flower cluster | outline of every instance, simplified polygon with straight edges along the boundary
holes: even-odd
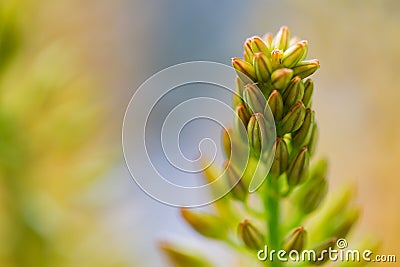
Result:
[[[232,64],[237,73],[237,93],[233,98],[233,107],[238,115],[233,127],[223,131],[222,138],[227,158],[225,166],[227,181],[233,183],[233,190],[225,197],[212,204],[213,212],[182,209],[181,213],[186,222],[195,230],[203,236],[225,242],[237,253],[236,266],[284,266],[288,263],[278,261],[262,262],[257,261],[257,252],[266,246],[277,251],[283,249],[287,251],[310,249],[321,251],[335,246],[337,239],[346,237],[359,217],[359,209],[352,204],[353,191],[348,189],[335,195],[333,201],[323,201],[328,191],[326,160],[312,160],[315,150],[318,134],[318,130],[312,105],[314,82],[308,77],[320,68],[318,59],[307,60],[308,42],[291,36],[288,27],[281,27],[276,35],[267,34],[263,37],[255,36],[244,41],[244,58],[232,58]],[[273,114],[276,137],[273,144],[274,154],[271,168],[265,174],[265,181],[255,193],[249,193],[249,179],[254,173],[255,165],[263,161],[261,147],[270,129],[265,118],[268,112]],[[175,266],[214,266],[209,260],[196,254],[178,249],[172,244],[165,242],[160,246]],[[234,147],[239,147],[246,141],[250,146],[251,157],[241,178],[235,167],[235,163],[229,160]],[[219,176],[216,171],[208,169],[205,174],[209,182]],[[318,262],[298,263],[299,265],[310,264],[323,264],[329,259],[320,256]],[[245,126],[247,137],[245,141],[239,134],[239,128]]]

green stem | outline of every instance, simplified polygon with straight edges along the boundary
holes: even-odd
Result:
[[[267,221],[268,236],[267,238],[269,251],[274,250],[277,252],[280,248],[281,237],[280,234],[280,200],[277,181],[271,177],[268,177],[267,181],[268,181],[265,197],[265,203],[264,203],[266,211]],[[270,262],[272,267],[278,267],[283,265],[276,258],[276,252],[274,259]]]

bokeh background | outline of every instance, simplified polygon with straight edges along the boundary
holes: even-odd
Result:
[[[355,183],[358,189],[357,202],[364,207],[358,231],[381,239],[381,253],[400,255],[400,213],[398,207],[400,200],[400,114],[399,110],[400,90],[398,79],[400,56],[400,2],[395,0],[281,1],[255,1],[225,0],[221,1],[137,0],[96,1],[60,0],[1,0],[0,5],[0,266],[10,267],[39,266],[168,266],[155,244],[162,239],[200,239],[180,220],[176,209],[162,205],[145,195],[132,180],[123,162],[120,137],[124,111],[135,89],[148,77],[168,66],[191,60],[208,60],[229,64],[231,56],[241,56],[243,40],[250,36],[278,30],[281,25],[288,25],[293,33],[310,41],[310,56],[321,60],[321,69],[314,77],[316,84],[314,103],[321,133],[318,153],[330,159],[330,185],[332,189],[346,183]]]

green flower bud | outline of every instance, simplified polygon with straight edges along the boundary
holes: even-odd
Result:
[[[232,147],[230,134],[231,134],[233,130],[232,128],[227,128],[229,129],[224,128],[222,132],[222,142],[225,154],[225,156],[229,159],[231,156]]]
[[[260,113],[256,113],[251,116],[251,117],[249,121],[247,129],[248,133],[249,144],[256,157],[258,157],[259,156],[261,151],[262,145],[265,146],[266,144],[266,133],[267,135],[266,122],[264,116]]]
[[[276,122],[280,121],[283,115],[284,109],[282,97],[278,90],[274,90],[270,95],[268,99],[267,103],[273,115]]]
[[[311,261],[313,264],[317,265],[321,265],[325,263],[329,258],[329,253],[326,252],[330,249],[329,248],[333,249],[336,245],[338,238],[334,237],[336,238],[331,238],[322,242],[313,249],[314,252],[315,250],[315,255],[316,255],[315,259]]]
[[[252,113],[256,113],[258,112],[262,113],[264,110],[266,105],[266,101],[264,97],[264,96],[259,88],[253,84],[249,84],[245,85],[243,94],[244,100],[247,106]]]
[[[295,190],[294,200],[300,211],[304,214],[308,214],[317,209],[325,197],[327,193],[328,188],[328,184],[326,178],[327,168],[327,164],[325,160],[319,160],[312,168],[310,173],[310,177],[296,192]]]
[[[290,38],[290,32],[287,26],[282,26],[276,35],[273,41],[273,45],[274,49],[286,50],[287,49]]]
[[[244,126],[247,130],[247,126],[251,116],[244,104],[242,104],[236,107],[236,112],[237,116],[235,116],[235,126],[237,130],[238,133],[239,131],[239,127],[243,127]]]
[[[257,78],[258,81],[266,82],[270,80],[272,78],[270,78],[272,70],[272,64],[271,62],[264,53],[258,52],[254,54],[254,65],[255,71]]]
[[[253,65],[245,61],[238,58],[232,58],[232,65],[235,69],[239,78],[246,84],[251,82],[256,81],[256,76],[255,71]]]
[[[290,68],[294,67],[298,62],[304,58],[306,57],[304,55],[307,51],[308,43],[305,39],[291,46],[284,52],[283,57],[282,63],[285,67]]]
[[[293,66],[293,70],[295,77],[296,75],[300,76],[301,79],[303,79],[311,75],[317,70],[319,69],[320,65],[319,60],[315,59],[311,60],[306,60],[299,62],[294,68]]]
[[[226,237],[227,233],[227,229],[221,218],[213,214],[207,213],[202,212],[202,213],[197,212],[187,209],[181,209],[181,215],[190,226],[195,230],[202,235],[206,237],[218,239],[222,239]]]
[[[252,41],[249,37],[245,42],[243,46],[244,50],[244,57],[247,62],[251,64],[253,63],[253,59],[254,55],[252,48]]]
[[[304,93],[304,85],[302,81],[299,76],[295,76],[290,82],[285,91],[284,89],[283,97],[285,108],[286,106],[288,110],[291,107],[300,100],[302,100]]]
[[[319,134],[318,127],[316,123],[314,123],[314,124],[310,140],[308,145],[310,156],[313,156],[315,152],[317,144]]]
[[[282,136],[287,133],[291,133],[299,129],[303,123],[305,116],[305,108],[302,102],[298,101],[288,112],[278,124],[277,130],[279,136]]]
[[[238,229],[238,233],[245,245],[251,249],[255,250],[259,250],[264,247],[264,238],[260,231],[253,225],[247,220],[245,219],[244,221],[240,223]]]
[[[240,78],[238,76],[236,79],[236,91],[234,95],[233,93],[233,107],[235,107],[243,103],[243,98],[242,100],[243,95],[244,85]]]
[[[305,115],[304,121],[302,125],[299,130],[296,131],[293,135],[292,141],[295,146],[300,147],[304,146],[309,144],[311,139],[314,124],[315,112],[308,108]]]
[[[278,89],[283,90],[287,87],[289,83],[292,78],[293,74],[293,70],[286,68],[282,68],[274,71],[271,76],[271,80],[274,87]]]
[[[293,187],[302,183],[307,177],[309,169],[309,156],[307,151],[307,147],[303,147],[298,153],[294,159],[293,159],[289,165],[287,172],[287,177],[289,186],[293,188]]]
[[[225,162],[224,167],[228,181],[229,186],[233,187],[231,192],[232,196],[240,201],[244,201],[246,198],[248,194],[248,190],[242,178],[238,172],[234,167],[230,161],[229,160]]]
[[[343,238],[347,236],[350,231],[358,220],[361,212],[359,208],[353,208],[348,211],[347,212],[342,221],[337,224],[335,229],[332,232],[334,235],[340,237],[338,238]]]
[[[280,176],[287,168],[289,159],[289,155],[286,143],[284,139],[280,137],[277,137],[275,144],[275,155],[270,171],[271,176],[276,178]]]
[[[307,79],[304,84],[305,87],[304,92],[303,100],[302,100],[306,108],[310,108],[311,107],[313,91],[314,89],[314,84],[312,80],[311,79]]]
[[[282,63],[283,58],[283,54],[282,50],[280,50],[274,49],[271,53],[271,60],[273,69],[276,69],[280,67]]]
[[[254,53],[259,52],[261,52],[267,55],[269,54],[269,50],[266,43],[260,38],[260,37],[256,36],[252,38],[251,48]]]
[[[185,267],[189,266],[198,267],[212,267],[213,265],[205,260],[203,256],[195,254],[194,252],[188,252],[188,251],[187,247],[184,247],[180,248],[175,245],[172,244],[164,241],[159,243],[159,247],[165,254],[166,255],[173,266],[178,267]]]
[[[266,33],[262,38],[265,42],[267,46],[269,51],[271,51],[273,49],[272,46],[273,39],[274,37],[272,33]]]
[[[289,252],[294,250],[300,252],[302,251],[305,246],[307,236],[307,232],[302,225],[294,230],[286,240],[283,245],[283,249],[287,252],[289,253]]]

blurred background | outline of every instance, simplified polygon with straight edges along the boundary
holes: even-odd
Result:
[[[316,85],[314,104],[320,129],[319,155],[328,157],[330,162],[330,187],[334,189],[345,183],[355,183],[358,188],[358,203],[364,208],[359,232],[378,237],[382,242],[381,253],[400,255],[400,214],[398,208],[400,201],[400,121],[399,116],[400,87],[398,81],[400,54],[400,2],[395,0],[311,1],[229,1],[95,0],[80,1],[76,0],[1,0],[0,5],[0,267],[43,266],[168,266],[155,244],[161,239],[200,239],[179,218],[177,209],[163,205],[145,195],[132,180],[124,164],[121,147],[121,129],[124,112],[131,96],[144,80],[166,67],[186,61],[206,60],[229,64],[231,56],[242,56],[242,44],[247,37],[277,31],[281,25],[290,26],[292,33],[310,41],[310,58],[319,58],[322,67],[314,77]]]

